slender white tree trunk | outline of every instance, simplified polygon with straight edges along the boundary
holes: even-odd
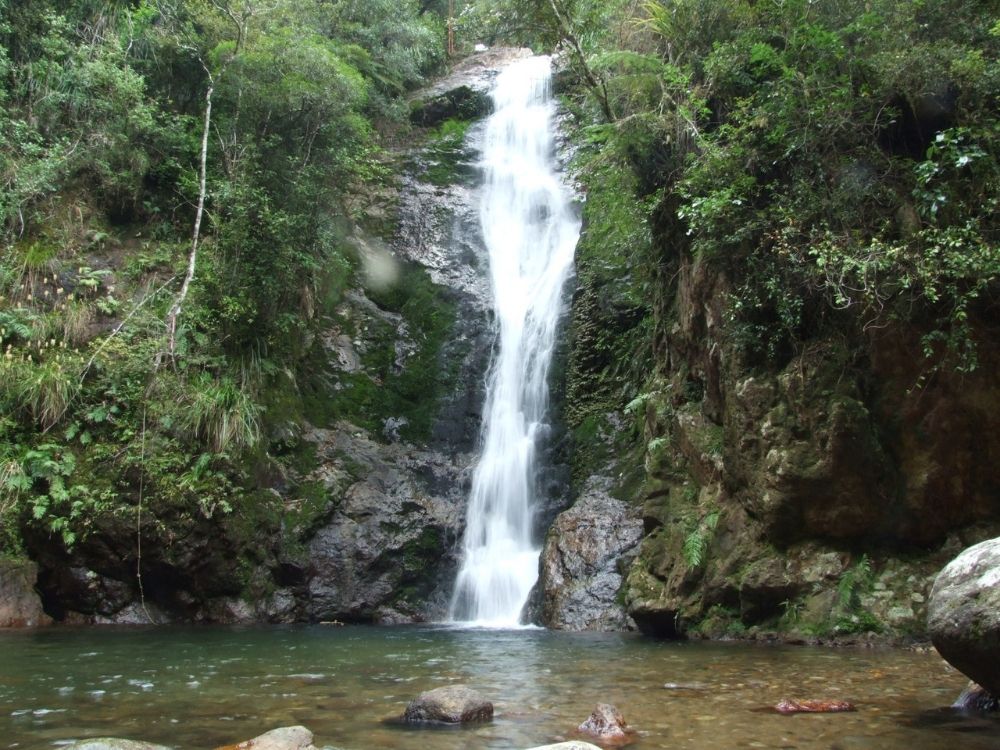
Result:
[[[206,193],[207,171],[207,154],[211,122],[212,104],[212,99],[214,91],[214,82],[210,80],[206,95],[203,136],[201,146],[199,184],[199,193],[187,270],[180,290],[168,314],[169,348],[169,353],[172,358],[175,354],[177,321],[189,291],[195,272]]]

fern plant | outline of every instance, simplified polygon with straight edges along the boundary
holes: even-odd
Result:
[[[841,576],[837,589],[839,606],[846,612],[853,612],[861,608],[860,595],[871,589],[874,582],[871,561],[866,553],[859,558],[857,563],[849,569]]]
[[[708,547],[712,539],[719,520],[720,513],[716,510],[710,512],[692,524],[684,540],[682,548],[682,555],[689,568],[699,568],[705,560]]]

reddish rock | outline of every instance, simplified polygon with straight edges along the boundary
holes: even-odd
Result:
[[[604,744],[617,745],[623,745],[628,743],[633,739],[634,731],[627,725],[622,714],[615,706],[608,704],[597,704],[590,717],[578,727],[578,732],[594,738]]]
[[[313,733],[301,725],[272,730],[255,738],[240,743],[217,748],[217,750],[317,750],[313,744]]]
[[[783,714],[812,713],[835,713],[856,711],[855,706],[848,701],[824,700],[804,700],[782,699],[773,707],[776,712]]]

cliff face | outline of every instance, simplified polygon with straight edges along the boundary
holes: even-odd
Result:
[[[575,439],[577,488],[610,480],[614,496],[635,508],[645,524],[641,542],[620,557],[626,575],[621,589],[597,608],[627,614],[641,630],[667,637],[689,633],[715,637],[778,632],[794,638],[863,634],[924,635],[925,601],[934,575],[961,547],[997,534],[1000,488],[992,468],[1000,450],[997,429],[1000,386],[994,376],[1000,355],[988,325],[980,322],[980,367],[970,375],[930,367],[921,347],[918,324],[809,337],[783,362],[748,361],[737,342],[731,312],[733,282],[718,265],[687,254],[679,224],[662,215],[649,240],[660,258],[646,309],[634,303],[636,282],[612,285],[587,268],[599,262],[611,238],[600,229],[606,207],[599,184],[587,206],[589,228],[580,247],[580,286],[575,295],[568,392],[583,396],[567,410]],[[552,550],[566,547],[564,525],[557,521],[547,543]],[[634,347],[625,360],[642,365],[622,368],[622,354],[612,347]]]
[[[526,51],[500,50],[473,58],[451,78],[419,96],[413,103],[414,136],[395,154],[393,185],[356,198],[361,219],[350,231],[357,259],[348,288],[312,303],[307,335],[293,347],[301,356],[269,377],[263,398],[262,439],[259,449],[234,459],[238,470],[226,475],[227,494],[202,492],[193,505],[187,485],[175,494],[141,483],[138,469],[116,476],[112,466],[86,464],[92,482],[113,485],[120,501],[87,517],[87,531],[68,547],[43,529],[24,523],[25,552],[38,564],[37,587],[47,610],[58,621],[92,623],[295,621],[408,622],[442,618],[447,610],[469,486],[469,470],[479,433],[485,376],[492,340],[488,283],[479,240],[475,122],[486,112],[488,87],[499,66]]]

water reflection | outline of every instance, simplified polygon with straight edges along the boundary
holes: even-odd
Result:
[[[639,733],[634,750],[653,748],[798,748],[802,750],[982,750],[1000,748],[1000,723],[996,720],[962,716],[945,709],[964,687],[965,680],[932,654],[733,645],[658,643],[628,634],[570,634],[541,631],[466,631],[449,628],[336,628],[318,627],[238,629],[61,630],[0,634],[0,748],[51,747],[69,739],[108,735],[145,739],[178,747],[210,747],[248,738],[279,725],[304,724],[317,734],[317,743],[348,748],[388,748],[437,750],[523,748],[564,739],[598,701],[616,703]],[[385,720],[400,716],[408,700],[423,690],[466,682],[495,701],[497,719],[490,725],[452,731],[409,731]],[[853,714],[784,716],[757,711],[784,698],[850,700],[860,709]]]

